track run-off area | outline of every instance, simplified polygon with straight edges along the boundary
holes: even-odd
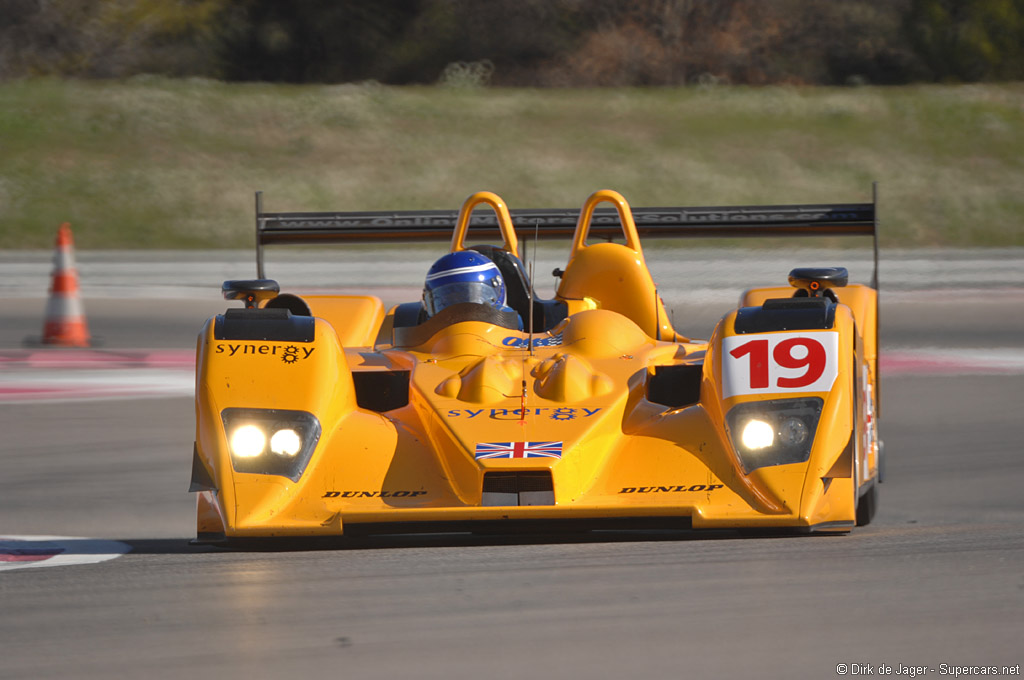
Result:
[[[251,254],[79,255],[83,302],[95,347],[64,350],[38,347],[50,265],[48,254],[0,256],[0,678],[177,678],[187,674],[244,679],[298,675],[351,678],[700,677],[828,678],[854,674],[959,677],[996,669],[995,676],[1021,674],[1024,621],[1024,453],[1019,415],[1024,391],[1024,253],[966,253],[882,257],[881,433],[888,460],[876,521],[843,537],[812,537],[669,532],[566,534],[547,536],[429,536],[374,538],[295,550],[232,551],[193,545],[195,505],[187,492],[195,424],[192,399],[195,338],[205,319],[230,305],[219,297],[222,279],[254,277]],[[679,255],[647,254],[678,329],[703,338],[746,286],[783,284],[790,266],[848,264],[842,251],[784,263],[793,254]],[[370,272],[365,253],[332,263],[268,256],[268,273],[289,290],[372,291],[391,303],[417,299],[419,278],[437,253],[425,251]],[[541,250],[537,272],[565,264]],[[851,260],[851,280],[863,280],[867,259]]]

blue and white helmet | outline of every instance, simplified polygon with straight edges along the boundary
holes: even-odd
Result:
[[[432,265],[427,274],[423,294],[423,303],[430,317],[448,306],[466,302],[490,305],[499,310],[505,308],[506,292],[503,279],[498,268],[490,259],[479,253],[472,251],[458,251],[443,256]]]

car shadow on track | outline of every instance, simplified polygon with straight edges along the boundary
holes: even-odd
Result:
[[[799,535],[821,537],[835,534],[795,534],[791,532],[758,530],[754,531],[713,530],[693,531],[669,530],[646,531],[595,531],[568,533],[522,534],[479,534],[463,533],[386,535],[307,539],[285,538],[236,540],[226,543],[198,543],[189,539],[119,539],[131,547],[132,554],[155,554],[159,555],[240,552],[253,552],[257,553],[301,551],[386,550],[434,547],[484,547],[488,546],[649,542],[712,541],[756,538],[793,538]]]

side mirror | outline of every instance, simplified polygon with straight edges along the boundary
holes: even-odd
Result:
[[[279,284],[275,280],[265,279],[255,280],[229,280],[224,282],[222,286],[223,297],[227,300],[243,300],[247,309],[256,308],[259,303],[277,296],[280,290]]]
[[[823,291],[828,289],[847,286],[849,276],[848,271],[845,267],[831,267],[829,268],[795,268],[789,273],[788,280],[791,285],[799,289],[806,290],[809,297],[820,297]]]

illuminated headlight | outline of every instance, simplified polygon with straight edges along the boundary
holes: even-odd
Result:
[[[301,450],[302,442],[301,438],[295,430],[289,427],[285,427],[274,432],[270,440],[270,448],[272,452],[278,455],[289,457],[294,457]]]
[[[822,398],[808,398],[750,402],[737,405],[725,417],[732,442],[746,473],[763,467],[808,461],[813,440],[823,405]]]
[[[229,408],[222,411],[222,418],[229,445],[233,467],[237,472],[285,476],[297,482],[307,466],[321,434],[320,423],[310,412],[270,409]]]
[[[762,420],[752,418],[744,424],[740,439],[744,448],[751,450],[758,450],[770,447],[774,444],[775,434],[772,425]]]
[[[262,429],[255,425],[243,425],[238,427],[231,433],[230,440],[230,446],[233,456],[240,458],[254,458],[262,454],[266,444],[266,437]]]

